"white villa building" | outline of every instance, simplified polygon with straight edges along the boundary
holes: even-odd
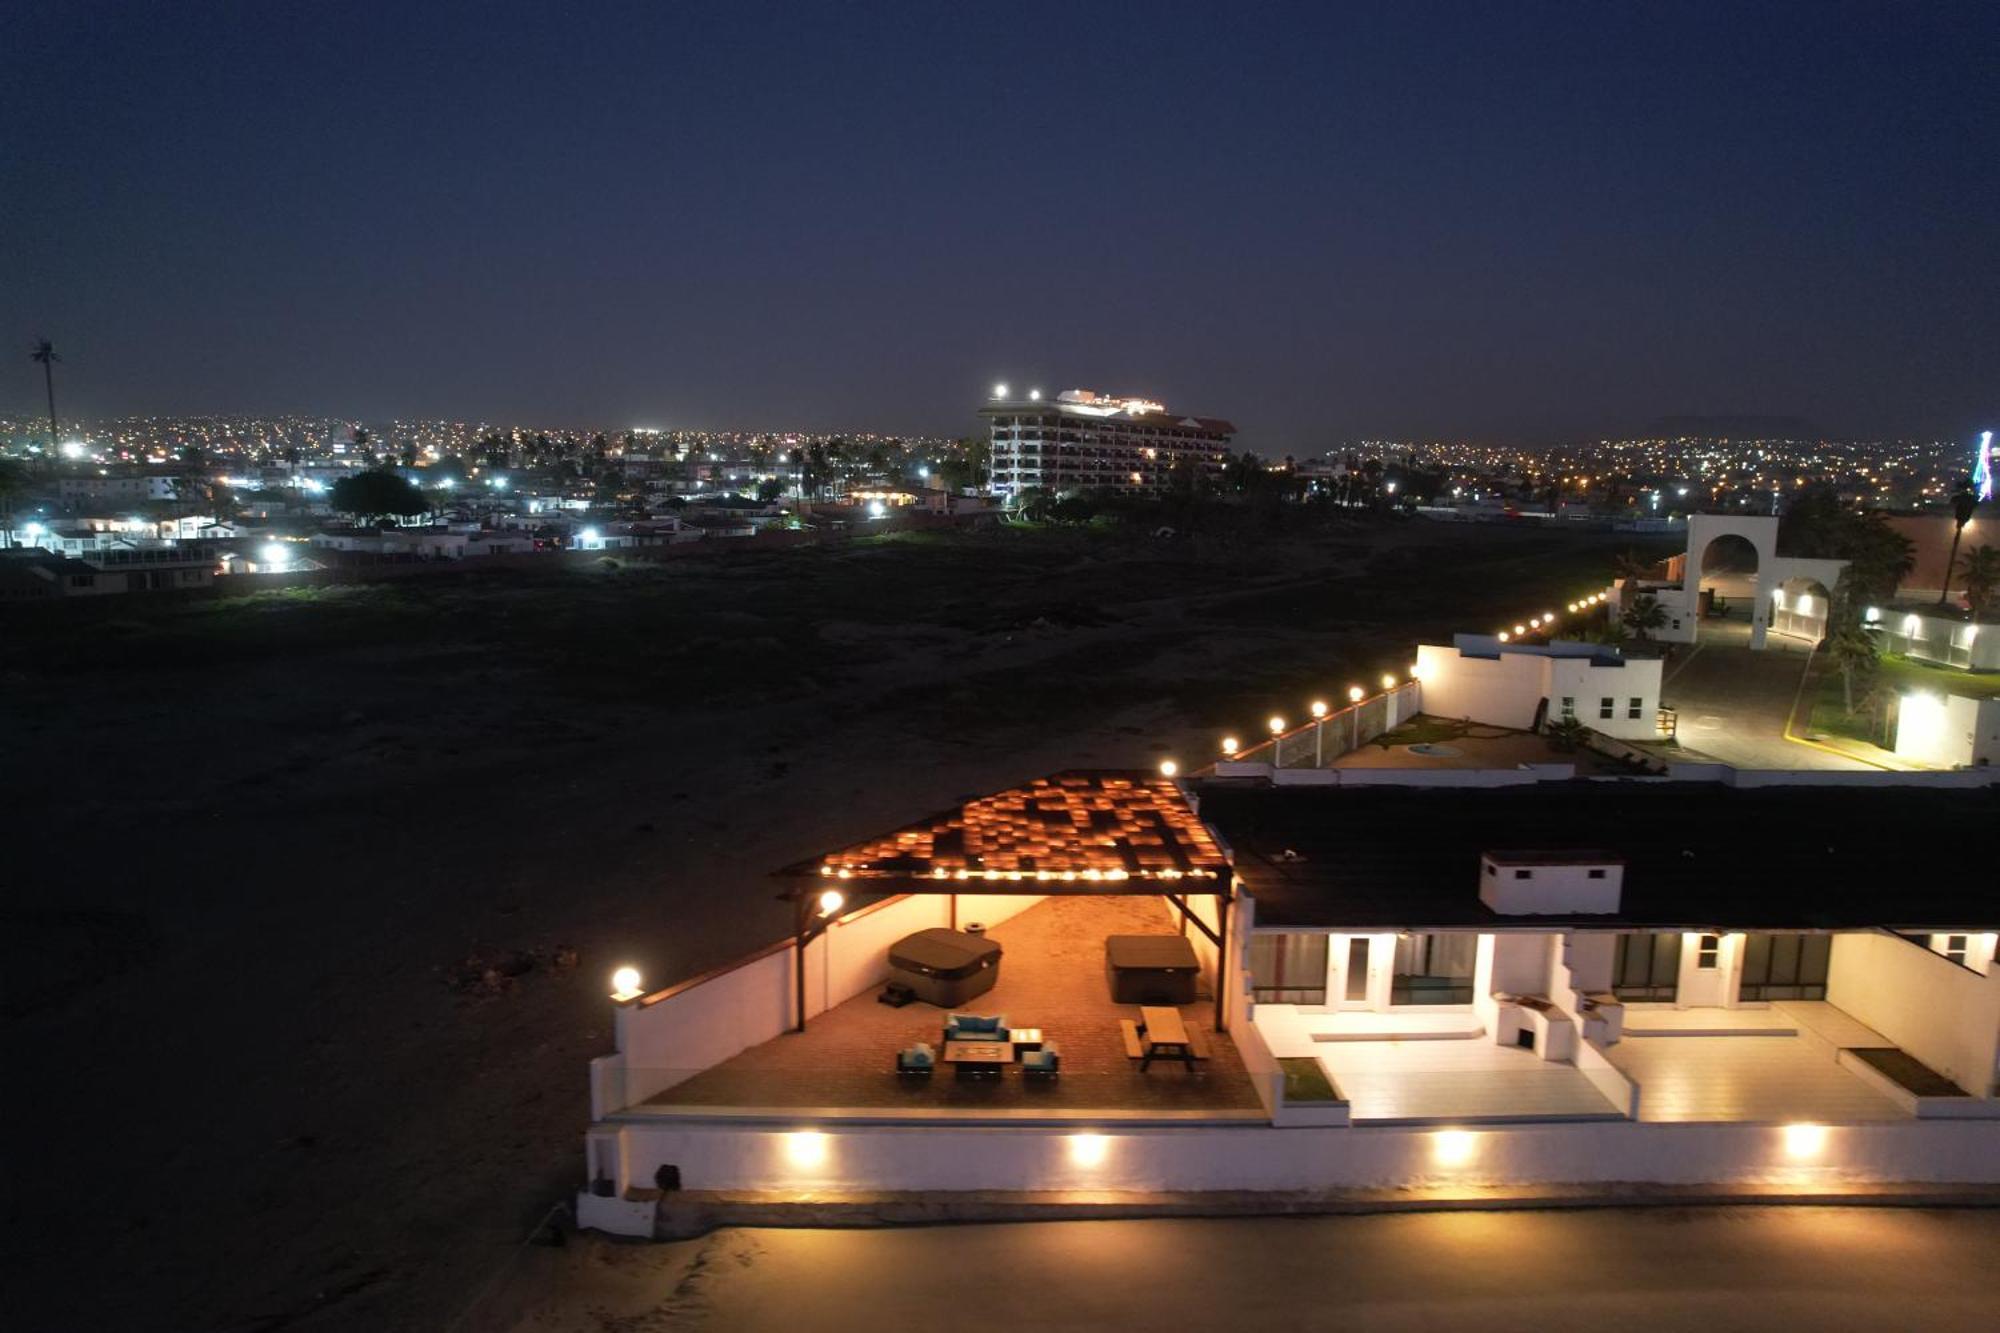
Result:
[[[1612,646],[1560,640],[1542,645],[1503,643],[1494,635],[1457,634],[1451,646],[1419,645],[1414,673],[1421,685],[1422,710],[1434,716],[1532,730],[1551,720],[1574,719],[1603,734],[1623,739],[1651,739],[1658,736],[1662,662],[1653,658],[1628,658]]]
[[[732,1219],[747,1193],[767,1208],[864,1206],[915,1221],[983,1191],[1050,1206],[1209,1191],[1435,1190],[1651,1182],[1813,1192],[1867,1184],[2000,1182],[2000,903],[1985,872],[1918,829],[1991,829],[2000,808],[1990,773],[1743,773],[1707,764],[1673,777],[1580,779],[1553,766],[1483,772],[1347,771],[1337,785],[1292,784],[1240,772],[1183,781],[1124,771],[1064,772],[958,806],[783,870],[795,933],[736,963],[651,992],[627,972],[613,995],[616,1049],[593,1062],[581,1223],[634,1235],[671,1235]]]

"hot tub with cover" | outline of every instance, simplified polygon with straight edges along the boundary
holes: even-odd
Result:
[[[997,980],[1002,951],[999,943],[983,937],[944,928],[930,928],[905,937],[890,947],[889,962],[893,978],[910,988],[923,1001],[943,1008],[955,1008],[991,989]]]

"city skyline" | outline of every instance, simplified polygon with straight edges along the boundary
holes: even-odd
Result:
[[[0,206],[13,242],[0,260],[18,358],[0,382],[0,414],[33,415],[40,390],[24,344],[46,335],[63,351],[59,391],[77,416],[209,412],[614,422],[681,430],[781,427],[963,436],[992,381],[1137,394],[1236,422],[1247,447],[1304,454],[1355,438],[1471,438],[1527,444],[1638,434],[1673,415],[1802,416],[1830,437],[1967,438],[1990,424],[2000,266],[1988,241],[2000,123],[1976,95],[1997,17],[1987,6],[1807,6],[1591,17],[1436,6],[1390,15],[1304,15],[1253,25],[1233,16],[1155,12],[1144,26],[1023,9],[1002,15],[636,14],[577,23],[514,6],[475,31],[429,13],[99,15],[100,22],[27,30],[9,114],[19,133]]]

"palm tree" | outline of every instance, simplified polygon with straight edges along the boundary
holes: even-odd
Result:
[[[1872,683],[1879,666],[1875,641],[1857,621],[1847,619],[1829,635],[1827,643],[1830,655],[1842,675],[1844,707],[1847,716],[1855,713],[1855,682],[1858,676],[1866,687]]]
[[[1953,539],[1947,560],[1944,586],[1940,591],[1938,604],[1941,608],[1946,605],[1951,577],[1956,568],[1959,545],[1965,528],[1971,520],[1979,503],[1977,494],[1968,479],[1961,479],[1950,497],[1955,524]]]
[[[55,458],[61,453],[53,387],[53,365],[61,360],[50,340],[44,337],[36,340],[31,348],[31,360],[43,365],[50,426],[50,457]]]
[[[1652,594],[1641,594],[1624,613],[1621,619],[1623,624],[1632,631],[1639,642],[1643,643],[1648,641],[1650,631],[1664,627],[1668,618],[1665,610]]]
[[[1635,551],[1628,550],[1615,558],[1615,573],[1617,577],[1627,579],[1634,582],[1651,577],[1658,564],[1657,560],[1650,560]]]
[[[1957,568],[1962,578],[1971,614],[1975,620],[1981,619],[1988,613],[1996,588],[2000,586],[2000,548],[1982,545],[1969,549],[1957,558]]]

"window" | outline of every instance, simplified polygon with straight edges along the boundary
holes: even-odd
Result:
[[[1712,934],[1702,934],[1697,939],[1696,965],[1699,970],[1713,970],[1718,966],[1720,942],[1720,936]]]
[[[1671,1001],[1676,997],[1682,939],[1679,933],[1639,933],[1619,936],[1614,962],[1612,991],[1621,999],[1638,1002],[1651,1001]]]
[[[1517,880],[1527,879],[1532,877],[1532,871],[1525,869],[1515,869],[1513,872],[1513,878]]]
[[[1738,997],[1744,1000],[1824,1000],[1830,959],[1830,935],[1780,934],[1754,934],[1747,937],[1744,948],[1743,972]]]
[[[1961,966],[1966,966],[1969,949],[1969,935],[1954,934],[1944,936],[1942,954],[1948,960]]]
[[[1392,1004],[1432,1005],[1469,1004],[1473,997],[1472,979],[1477,948],[1476,933],[1426,933],[1403,936],[1397,942],[1390,998]]]
[[[1628,719],[1636,720],[1642,718],[1643,701],[1641,697],[1629,697],[1627,715]]]
[[[1561,719],[1567,721],[1575,719],[1575,696],[1563,696],[1560,702],[1560,713]]]
[[[1610,696],[1600,697],[1599,714],[1600,719],[1608,720],[1613,718],[1615,714],[1615,698]]]
[[[1324,1004],[1328,954],[1325,934],[1288,933],[1253,933],[1250,948],[1253,1000],[1264,1003]]]
[[[1493,877],[1497,876],[1497,871],[1495,866],[1489,861],[1485,866],[1485,872],[1489,877]]]
[[[1595,880],[1600,880],[1606,878],[1606,871],[1602,868],[1590,868],[1587,872],[1587,878]]]

